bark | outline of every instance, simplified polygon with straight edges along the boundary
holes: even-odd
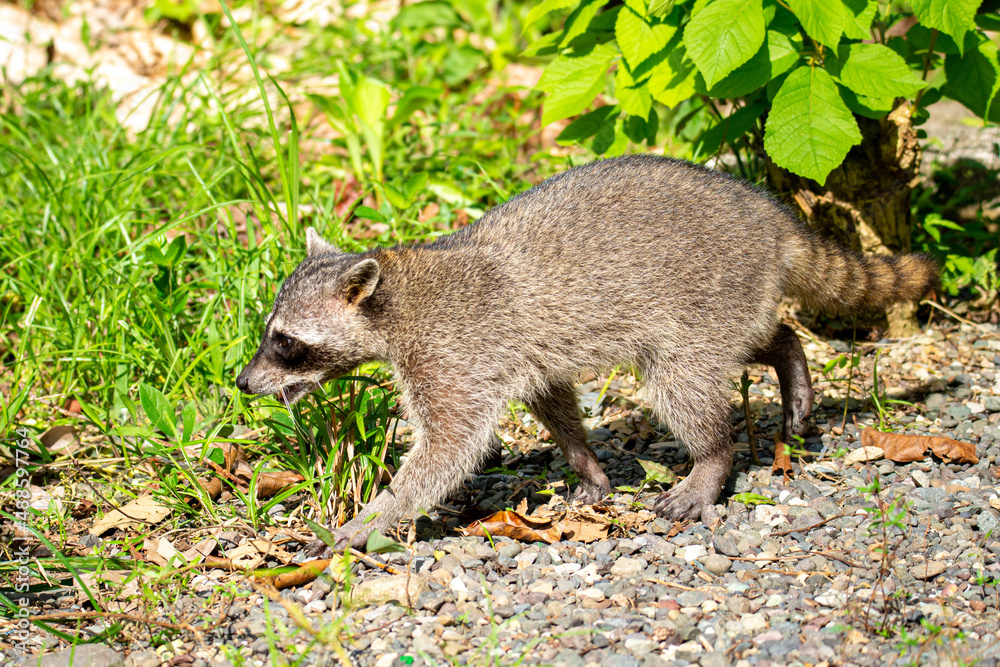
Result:
[[[788,197],[821,232],[856,250],[886,254],[909,252],[911,245],[911,223],[910,200],[912,189],[919,180],[920,148],[912,121],[912,106],[903,100],[887,117],[878,120],[857,117],[862,136],[861,144],[852,148],[841,166],[831,172],[824,184],[790,173],[766,160],[767,175],[771,187]],[[917,304],[899,304],[886,314],[889,337],[912,336],[920,330],[915,317]]]

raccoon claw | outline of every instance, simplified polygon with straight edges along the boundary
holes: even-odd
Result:
[[[610,487],[605,488],[595,484],[589,484],[581,482],[575,492],[570,496],[570,500],[575,502],[578,501],[585,505],[593,505],[598,503],[611,492]]]
[[[333,549],[320,539],[315,539],[306,545],[302,550],[302,552],[308,560],[319,559],[327,560],[331,558],[333,554]]]
[[[709,524],[709,517],[714,514],[714,504],[715,497],[708,498],[706,493],[695,489],[693,484],[687,484],[685,480],[667,492],[660,494],[654,503],[654,511],[661,517],[676,521],[681,520],[700,520]]]

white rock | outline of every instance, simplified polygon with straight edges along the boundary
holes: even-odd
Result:
[[[696,544],[683,547],[677,551],[678,556],[688,563],[693,562],[707,555],[707,548],[703,545],[698,545]]]
[[[884,457],[884,449],[874,446],[865,446],[852,451],[848,453],[844,460],[846,465],[851,465],[862,462],[876,460],[880,459]]]
[[[980,403],[968,402],[966,406],[972,414],[976,414],[985,412],[985,405]]]
[[[930,479],[928,475],[924,471],[918,470],[912,470],[910,475],[915,484],[920,487],[930,487]]]
[[[771,526],[776,526],[787,520],[784,514],[774,506],[768,505],[759,505],[754,508],[753,520]]]
[[[619,557],[612,566],[610,572],[613,576],[624,577],[628,577],[637,576],[645,570],[646,564],[644,560],[625,557]]]
[[[553,569],[556,575],[563,576],[568,576],[580,570],[582,566],[578,563],[571,562],[569,563],[563,563],[555,566]]]

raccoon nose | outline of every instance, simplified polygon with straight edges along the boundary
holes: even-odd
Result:
[[[249,388],[249,383],[248,378],[244,374],[240,374],[236,380],[236,385],[242,392],[246,393],[250,393]]]

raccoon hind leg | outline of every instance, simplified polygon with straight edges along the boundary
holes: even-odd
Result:
[[[814,393],[805,355],[800,341],[791,328],[782,323],[768,346],[755,352],[749,362],[772,366],[777,376],[780,390],[783,414],[783,421],[780,440],[786,442],[789,435],[803,436],[808,426],[807,422],[813,406]]]
[[[551,384],[528,403],[529,410],[552,434],[553,438],[562,451],[570,466],[580,479],[580,484],[573,498],[588,504],[596,503],[610,492],[610,482],[598,463],[598,459],[587,443],[585,432],[582,425],[577,396],[572,386],[564,384]]]
[[[646,375],[647,390],[654,412],[668,423],[674,434],[687,446],[694,463],[693,468],[685,479],[657,498],[653,507],[657,513],[669,519],[699,519],[707,523],[714,514],[714,505],[732,466],[732,444],[730,438],[726,394],[724,390],[726,373],[724,364],[696,358],[685,364],[678,360],[671,361],[669,366],[653,367]]]

